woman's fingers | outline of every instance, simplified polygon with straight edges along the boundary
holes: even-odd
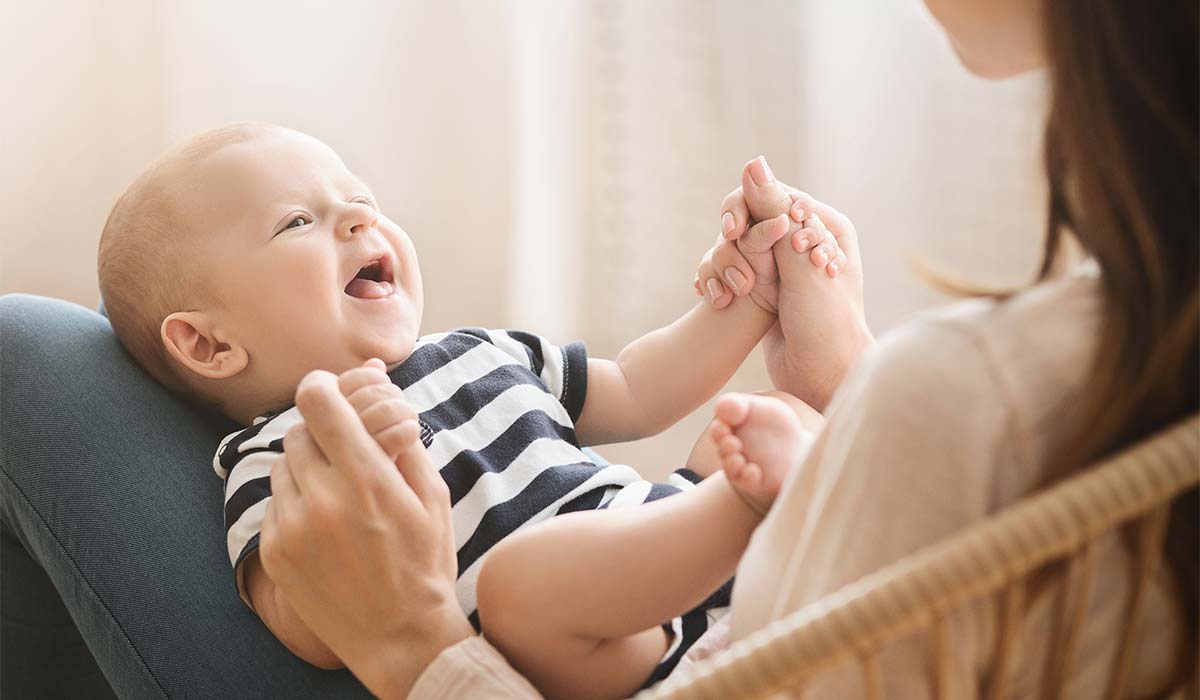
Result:
[[[281,454],[273,461],[269,474],[272,496],[268,503],[268,510],[274,507],[277,511],[274,517],[278,519],[280,510],[285,511],[296,506],[300,497],[300,491],[289,469],[286,454]]]
[[[278,525],[284,525],[288,520],[287,516],[302,508],[302,496],[298,485],[293,478],[286,455],[281,455],[273,462],[269,474],[269,480],[272,494],[267,504],[268,513],[264,517],[272,519]]]
[[[260,557],[264,570],[277,583],[285,574],[279,565],[279,558],[288,555],[282,550],[290,541],[291,531],[286,529],[298,522],[304,522],[308,519],[303,516],[303,499],[290,471],[286,455],[282,453],[272,464],[269,475],[272,496],[267,502],[263,523],[260,532]]]
[[[283,453],[289,455],[292,461],[288,468],[288,477],[297,487],[299,491],[318,491],[322,488],[318,481],[322,476],[323,467],[329,467],[329,461],[308,430],[303,422],[290,427],[283,438]]]

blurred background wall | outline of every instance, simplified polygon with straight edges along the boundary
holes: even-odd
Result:
[[[6,108],[0,114],[0,200],[7,219],[0,231],[0,293],[31,292],[96,305],[95,248],[108,209],[138,171],[168,145],[198,130],[235,120],[264,119],[309,132],[331,144],[374,188],[384,210],[415,238],[426,280],[426,331],[461,325],[526,327],[564,341],[584,337],[594,355],[613,357],[625,342],[678,316],[695,301],[691,286],[695,264],[719,231],[719,205],[748,159],[765,153],[779,178],[835,205],[856,221],[864,251],[869,321],[878,335],[919,310],[946,303],[915,276],[914,261],[955,277],[991,284],[1023,283],[1035,266],[1044,212],[1039,157],[1045,79],[1040,74],[1001,84],[981,82],[964,72],[918,0],[606,0],[416,1],[214,0],[207,2],[48,0],[9,8],[0,57]],[[661,437],[604,451],[655,475],[680,465],[707,417],[705,408]],[[735,389],[766,388],[766,375],[756,354],[730,385]]]

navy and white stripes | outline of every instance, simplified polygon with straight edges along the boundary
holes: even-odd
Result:
[[[537,336],[523,332],[469,328],[421,338],[411,357],[389,373],[419,415],[426,450],[449,487],[459,570],[457,595],[464,612],[474,619],[476,583],[484,554],[505,536],[560,513],[640,504],[690,488],[695,477],[689,472],[673,475],[670,484],[651,484],[626,465],[597,465],[580,449],[573,426],[582,411],[587,389],[587,357],[581,342],[558,347]],[[302,419],[295,407],[256,420],[255,424],[222,440],[212,466],[225,480],[225,516],[228,554],[235,569],[258,545],[258,533],[270,498],[269,467],[282,451],[283,434]]]

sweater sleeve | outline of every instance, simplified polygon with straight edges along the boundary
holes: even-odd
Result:
[[[542,696],[527,680],[511,667],[499,652],[480,636],[471,636],[441,652],[423,672],[409,693],[408,700],[458,700],[462,698],[477,700],[542,700]]]

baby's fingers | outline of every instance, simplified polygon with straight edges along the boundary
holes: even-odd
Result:
[[[742,296],[749,292],[755,283],[755,276],[751,267],[741,253],[738,245],[731,241],[725,241],[716,246],[711,252],[711,261],[714,271],[718,274],[725,285],[735,296]]]
[[[402,390],[389,380],[382,382],[374,382],[366,384],[345,397],[361,419],[365,419],[366,415],[379,404],[385,404],[393,402],[404,403]],[[373,433],[369,426],[368,431]]]
[[[722,238],[729,240],[735,240],[744,232],[749,221],[749,213],[742,188],[738,187],[727,195],[721,205],[721,222]]]
[[[762,221],[754,225],[746,235],[738,241],[738,247],[745,252],[753,254],[769,252],[775,243],[786,235],[789,229],[789,222],[787,214],[781,214],[773,218]]]
[[[370,363],[358,368],[352,369],[342,373],[338,378],[338,387],[344,396],[349,397],[360,389],[367,386],[384,383],[390,384],[390,380],[382,368],[382,362],[377,360],[379,366]]]
[[[415,418],[392,426],[374,436],[383,451],[393,460],[418,443],[420,432],[420,426]]]
[[[401,398],[397,397],[379,401],[364,410],[360,415],[362,422],[367,431],[373,435],[378,435],[390,428],[407,421],[416,420],[417,414],[414,408]]]
[[[696,279],[699,290],[713,307],[721,310],[732,301],[733,296],[719,279],[717,270],[714,264],[714,251],[728,244],[723,243],[718,247],[707,252],[702,259],[698,267]]]

